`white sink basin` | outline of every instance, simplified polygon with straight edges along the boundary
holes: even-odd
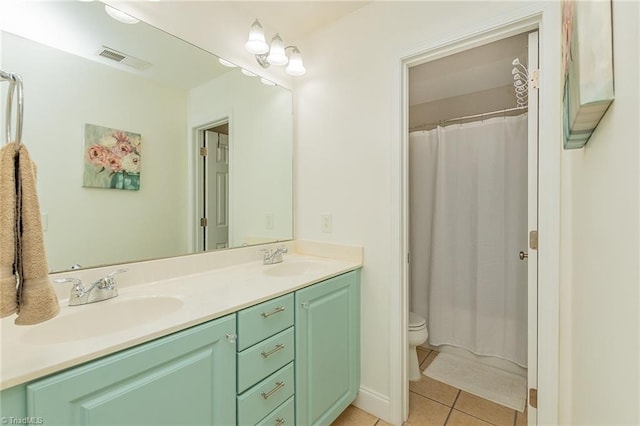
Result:
[[[69,314],[57,317],[43,323],[31,327],[23,336],[25,342],[40,345],[61,343],[94,337],[116,332],[141,324],[156,320],[180,309],[183,305],[183,301],[177,298],[165,296],[144,296],[133,298],[122,298],[118,297],[105,301],[74,307],[69,307]]]
[[[281,277],[296,276],[317,273],[324,271],[327,267],[327,263],[316,260],[292,260],[288,261],[286,260],[282,263],[266,266],[263,272],[268,275]]]

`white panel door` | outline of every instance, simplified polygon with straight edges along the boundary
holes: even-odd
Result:
[[[205,229],[205,250],[228,248],[229,227],[228,223],[229,209],[228,203],[229,197],[229,141],[227,135],[207,130],[205,134],[205,143],[208,149],[206,173],[206,201],[205,205],[207,221]]]

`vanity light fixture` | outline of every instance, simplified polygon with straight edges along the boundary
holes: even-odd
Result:
[[[260,81],[264,84],[270,86],[276,86],[276,83],[273,82],[262,77],[261,77]]]
[[[284,42],[277,32],[272,39],[270,45],[266,43],[264,30],[257,17],[250,28],[249,37],[245,45],[246,50],[255,55],[257,61],[263,68],[267,68],[271,65],[281,66],[286,65],[285,72],[290,75],[295,76],[300,76],[306,73],[302,60],[302,56],[297,46],[293,45],[285,46]],[[290,49],[290,53],[286,54],[288,49]]]
[[[241,69],[241,72],[245,75],[250,77],[254,77],[257,76],[256,74],[252,72],[245,69]]]
[[[238,66],[222,58],[218,58],[219,63],[224,66],[231,68],[234,68]]]
[[[127,24],[135,24],[139,22],[139,20],[123,12],[108,5],[105,5],[105,9],[106,13],[114,19],[120,22]]]

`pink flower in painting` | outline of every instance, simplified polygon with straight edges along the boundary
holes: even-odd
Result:
[[[106,158],[106,167],[115,172],[121,171],[121,158],[111,153],[109,153]]]
[[[111,136],[116,140],[116,143],[123,143],[130,144],[130,141],[128,136],[125,132],[121,131],[114,131]]]
[[[569,64],[571,60],[571,44],[573,33],[574,5],[572,0],[564,0],[563,4],[562,29],[562,68],[565,79],[569,69]]]
[[[120,157],[122,157],[126,156],[134,151],[134,149],[132,145],[128,142],[126,142],[118,141],[112,150],[113,151],[111,152]]]
[[[97,144],[90,147],[87,152],[87,158],[89,162],[103,167],[107,166],[106,160],[109,150],[101,145]]]

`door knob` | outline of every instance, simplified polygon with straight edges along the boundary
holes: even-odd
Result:
[[[528,253],[524,252],[525,251],[520,251],[519,254],[519,259],[521,260],[525,260],[523,259],[528,258]]]

